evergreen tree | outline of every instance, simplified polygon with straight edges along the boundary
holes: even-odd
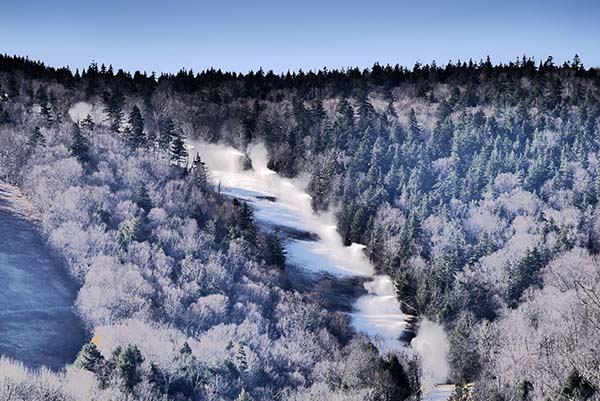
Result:
[[[35,127],[31,132],[28,138],[28,145],[33,148],[37,147],[39,145],[45,145],[45,138],[41,132],[40,127]]]
[[[72,141],[71,145],[69,149],[72,155],[78,159],[80,163],[85,164],[89,163],[90,158],[89,153],[89,143],[87,138],[82,134],[80,129],[77,124],[73,124],[71,128],[71,133]]]
[[[140,147],[146,145],[146,136],[144,132],[144,121],[139,108],[135,105],[134,105],[129,115],[128,122],[128,126],[125,133],[127,141],[131,147],[135,148]]]
[[[229,238],[233,239],[236,238],[243,238],[252,244],[256,244],[256,235],[253,212],[246,202],[241,202],[235,197],[232,203],[233,208],[228,227]]]
[[[121,223],[118,230],[116,239],[117,243],[122,250],[126,250],[131,242],[143,242],[148,239],[150,233],[147,230],[146,223],[147,223],[146,219],[142,217],[143,218],[138,218],[138,217],[127,220]]]
[[[90,342],[85,344],[81,349],[78,354],[74,363],[74,366],[79,369],[83,369],[88,370],[95,373],[99,371],[104,360],[104,359],[100,352],[94,343]]]
[[[510,277],[508,288],[508,302],[511,307],[517,307],[525,290],[533,286],[539,287],[541,284],[540,272],[545,263],[545,257],[538,247],[535,247],[527,251],[525,258],[520,261],[512,270]]]
[[[170,152],[171,154],[171,159],[175,165],[181,166],[186,164],[188,153],[185,144],[183,133],[179,130],[175,130],[172,139]]]
[[[208,182],[208,171],[204,163],[201,159],[199,154],[196,155],[192,163],[190,174],[192,180],[195,186],[202,189],[206,189]]]
[[[249,393],[243,388],[239,394],[235,399],[235,401],[253,401],[253,399]]]
[[[566,378],[561,391],[561,401],[571,400],[584,401],[591,399],[598,391],[597,387],[589,380],[582,376],[580,372],[575,367]]]
[[[263,257],[267,264],[275,266],[282,268],[285,264],[286,258],[286,253],[285,248],[282,243],[277,232],[274,234],[267,234],[264,238],[263,253]]]
[[[81,127],[87,130],[92,131],[93,131],[95,127],[95,123],[94,120],[90,114],[88,114],[85,119],[81,122]]]
[[[145,185],[143,182],[138,182],[135,193],[135,202],[140,208],[146,212],[148,212],[153,208],[152,202]]]
[[[408,130],[409,135],[408,136],[408,141],[413,142],[421,140],[422,132],[421,128],[417,120],[415,111],[412,108],[409,113]]]
[[[123,94],[119,89],[115,89],[112,93],[106,91],[103,96],[104,106],[105,104],[104,111],[107,113],[110,124],[111,129],[115,132],[120,132],[122,123],[124,116],[123,109],[125,101],[125,98]]]
[[[40,112],[49,126],[54,120],[52,114],[52,110],[49,103],[49,98],[45,88],[42,86],[40,86],[36,94],[36,99],[40,107]]]
[[[188,357],[192,355],[192,350],[187,341],[185,341],[182,347],[179,352],[182,356]]]
[[[5,125],[11,123],[11,118],[7,111],[4,108],[0,102],[0,125]]]
[[[171,142],[175,134],[175,126],[174,121],[170,118],[160,121],[159,126],[159,130],[158,145],[159,149],[170,151]]]
[[[125,391],[132,392],[134,388],[143,379],[141,378],[140,365],[144,360],[139,349],[136,345],[129,344],[124,348],[118,347],[113,353],[113,358],[115,366],[114,371],[116,377]]]

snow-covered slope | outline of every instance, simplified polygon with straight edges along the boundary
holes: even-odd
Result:
[[[220,188],[221,193],[247,201],[253,208],[257,221],[261,224],[300,232],[316,234],[318,239],[312,240],[289,237],[285,243],[289,263],[316,274],[326,273],[339,276],[354,276],[371,277],[365,283],[366,295],[358,299],[354,306],[352,317],[356,330],[367,334],[378,345],[381,353],[404,346],[398,339],[407,325],[394,294],[393,284],[389,276],[375,275],[374,268],[363,252],[364,246],[356,243],[346,248],[336,230],[334,217],[329,214],[314,214],[311,205],[311,198],[303,189],[299,182],[281,177],[273,171],[267,168],[267,153],[263,145],[255,145],[249,148],[247,153],[253,166],[244,170],[245,154],[228,146],[198,143],[189,144],[189,149],[192,156],[198,153],[209,169],[211,181]]]
[[[37,368],[43,365],[57,370],[72,361],[83,343],[86,335],[83,324],[72,308],[77,292],[77,285],[59,261],[55,259],[34,225],[35,214],[32,207],[17,189],[0,181],[0,354],[22,361],[26,366]]]

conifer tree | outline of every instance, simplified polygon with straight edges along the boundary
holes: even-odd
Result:
[[[282,243],[279,237],[277,232],[274,234],[267,234],[264,239],[264,247],[263,256],[266,262],[271,265],[283,268],[285,264],[286,258],[286,253],[285,248]]]
[[[190,170],[192,180],[197,188],[205,189],[208,183],[208,171],[204,163],[201,159],[199,154],[196,154],[191,167],[191,172]]]
[[[413,142],[418,141],[421,139],[421,132],[422,134],[421,128],[418,123],[414,109],[411,109],[409,113],[409,121],[408,123],[409,127],[408,131],[409,135],[408,138],[409,142]]]
[[[111,129],[115,132],[120,132],[124,115],[123,113],[123,109],[125,98],[123,94],[119,89],[115,89],[112,93],[106,91],[103,96],[104,106],[105,104],[104,111],[107,113],[110,124]]]
[[[80,129],[77,124],[73,124],[71,128],[71,133],[72,141],[71,145],[69,149],[72,155],[78,159],[80,163],[85,164],[89,161],[89,143],[87,138],[82,134]]]
[[[145,185],[143,182],[138,182],[135,193],[135,202],[140,208],[146,212],[148,212],[153,208],[152,202]]]
[[[104,360],[102,355],[94,343],[91,342],[84,345],[79,352],[75,361],[74,366],[79,369],[84,369],[93,372],[98,372]]]
[[[171,144],[173,138],[175,134],[175,126],[174,121],[170,118],[166,118],[165,120],[161,120],[159,124],[159,130],[158,145],[159,149],[169,151]]]
[[[28,145],[33,148],[37,147],[39,145],[45,145],[45,138],[41,132],[39,127],[35,127],[31,132],[28,138]]]
[[[180,129],[174,131],[170,149],[171,159],[175,165],[181,166],[186,164],[186,160],[188,155],[183,134]]]
[[[118,347],[113,354],[113,358],[115,365],[114,373],[117,379],[126,392],[131,392],[137,384],[141,382],[142,378],[141,379],[140,365],[144,360],[139,349],[136,345],[129,344],[124,348]]]
[[[127,141],[131,147],[135,148],[146,145],[146,136],[144,132],[144,121],[139,108],[135,105],[134,105],[129,115],[128,121],[128,125],[125,133]]]
[[[95,123],[94,120],[90,114],[88,114],[85,119],[81,122],[81,127],[87,130],[92,131],[93,131],[95,127]]]

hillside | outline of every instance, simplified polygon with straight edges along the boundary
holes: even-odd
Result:
[[[449,381],[458,385],[476,382],[468,397],[479,400],[595,399],[600,381],[598,275],[600,176],[598,160],[600,124],[600,70],[584,67],[579,57],[562,65],[525,58],[496,66],[489,61],[415,65],[413,69],[375,64],[371,69],[326,70],[278,75],[262,70],[240,75],[213,70],[157,76],[94,65],[74,73],[16,57],[3,56],[0,65],[0,178],[22,187],[42,214],[41,220],[50,244],[67,259],[72,272],[82,285],[77,303],[90,328],[101,327],[109,341],[76,363],[94,374],[99,399],[112,391],[144,399],[254,399],[414,399],[419,397],[418,361],[402,355],[380,355],[367,338],[356,333],[346,312],[327,310],[318,289],[303,294],[288,286],[281,239],[258,229],[252,209],[221,194],[220,185],[210,185],[205,163],[188,155],[186,142],[218,143],[248,154],[249,145],[263,144],[267,152],[266,168],[305,185],[314,213],[331,213],[343,245],[364,244],[366,257],[377,273],[393,278],[396,298],[404,312],[443,325],[449,345]]]

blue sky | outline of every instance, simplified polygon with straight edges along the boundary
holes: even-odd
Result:
[[[600,1],[513,0],[495,1],[452,0],[447,1],[389,0],[337,1],[232,0],[198,1],[174,0],[170,1],[0,0],[0,53],[26,55],[54,66],[85,67],[93,60],[120,68],[161,72],[174,72],[184,67],[196,70],[212,67],[243,72],[261,67],[279,72],[288,70],[370,66],[375,62],[412,66],[415,62],[444,64],[449,60],[479,60],[489,54],[494,62],[505,62],[526,54],[542,60],[551,55],[558,61],[569,60],[577,52],[586,66],[600,66]]]

